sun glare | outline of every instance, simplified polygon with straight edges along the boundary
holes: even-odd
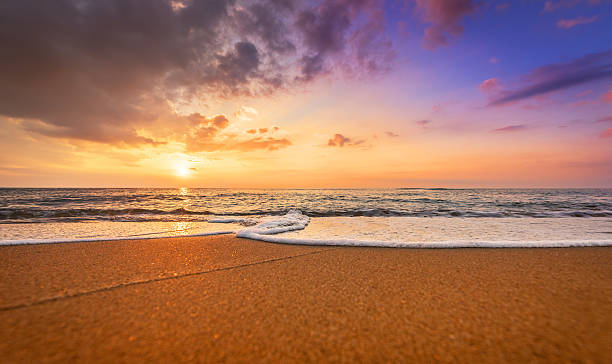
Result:
[[[191,171],[190,170],[185,164],[180,164],[175,167],[175,174],[180,177],[185,177],[189,176]]]

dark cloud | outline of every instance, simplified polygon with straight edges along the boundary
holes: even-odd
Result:
[[[464,28],[461,24],[462,18],[475,12],[477,8],[477,3],[472,0],[416,0],[417,7],[423,14],[424,19],[433,24],[425,29],[424,41],[426,47],[431,49],[448,44],[448,36],[460,36],[463,32]]]
[[[612,77],[612,50],[605,52],[590,54],[568,63],[562,64],[554,64],[541,67],[528,74],[524,79],[525,86],[517,90],[506,92],[501,92],[499,97],[489,104],[494,106],[524,99],[534,96],[543,94],[587,83],[610,78]]]
[[[398,136],[400,135],[395,133],[390,131],[386,131],[385,134],[389,137],[400,137]]]
[[[5,0],[0,3],[0,46],[3,51],[0,60],[0,115],[26,120],[23,125],[29,130],[51,136],[117,144],[156,144],[164,142],[142,135],[142,131],[153,124],[181,125],[186,122],[169,104],[186,103],[194,99],[266,94],[312,80],[332,71],[358,69],[369,74],[386,70],[392,56],[391,44],[385,37],[381,2],[374,0],[333,0],[322,2],[309,2],[286,0],[255,1],[225,0],[65,0],[44,1],[31,0]]]
[[[527,129],[527,126],[522,124],[518,124],[520,125],[511,125],[496,129],[492,130],[492,132],[498,132],[502,133],[511,132],[521,131],[522,130]]]
[[[296,17],[295,25],[307,51],[300,59],[301,73],[297,80],[309,81],[321,74],[326,74],[333,68],[330,62],[351,72],[362,73],[383,72],[389,69],[394,54],[389,40],[384,34],[385,22],[383,12],[384,1],[379,0],[327,0],[312,8],[299,11]]]
[[[433,121],[426,119],[422,119],[424,120],[419,120],[415,122],[417,124],[424,127],[425,126],[431,123]]]
[[[237,25],[241,31],[252,36],[256,37],[264,43],[267,49],[277,53],[284,54],[296,52],[296,47],[293,41],[288,36],[292,33],[282,18],[291,16],[291,13],[294,9],[293,1],[274,1],[259,3],[253,3],[246,7],[238,7],[234,12]]]

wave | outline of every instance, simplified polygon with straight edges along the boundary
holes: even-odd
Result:
[[[79,208],[67,209],[41,209],[33,208],[29,209],[0,209],[0,220],[15,220],[24,219],[47,218],[51,219],[56,218],[85,217],[98,217],[102,218],[107,217],[137,215],[211,215],[210,211],[193,211],[181,208],[169,210],[137,208],[117,209]]]
[[[195,210],[180,208],[170,210],[137,208],[115,209],[84,208],[58,209],[23,208],[18,209],[0,208],[0,223],[20,223],[53,221],[54,222],[108,221],[142,222],[153,221],[207,221],[213,223],[236,222],[251,226],[257,219],[267,216],[283,216],[288,211],[277,209],[271,210],[257,209],[234,212]],[[594,217],[612,217],[612,210],[576,210],[554,211],[522,210],[515,209],[507,210],[465,210],[444,208],[407,211],[382,208],[359,208],[357,209],[339,209],[335,210],[305,209],[304,214],[311,217],[428,217],[491,218],[513,217],[548,218],[579,217],[585,218]]]
[[[486,239],[480,240],[472,240],[466,235],[467,239],[448,240],[430,241],[409,241],[411,234],[406,234],[393,241],[362,240],[356,239],[331,237],[315,239],[284,235],[284,233],[306,229],[312,218],[298,210],[291,210],[285,214],[277,216],[265,216],[257,219],[251,218],[218,217],[209,219],[208,222],[225,223],[239,223],[243,225],[251,225],[236,231],[225,230],[193,234],[177,235],[175,230],[158,230],[151,232],[111,237],[98,235],[88,236],[81,236],[77,238],[7,240],[0,242],[0,245],[12,245],[102,241],[115,240],[149,239],[156,238],[204,236],[235,233],[237,237],[273,243],[305,245],[402,248],[553,248],[576,247],[603,247],[612,246],[612,239],[604,240],[592,237],[581,240],[574,238],[563,240],[563,234],[560,239],[552,236],[550,240],[539,240],[527,239],[519,241]],[[183,234],[193,228],[187,227],[179,231]],[[599,232],[607,234],[611,233],[606,230]],[[561,220],[558,224],[565,224]],[[566,236],[579,236],[575,234]],[[403,240],[405,236],[408,240]]]

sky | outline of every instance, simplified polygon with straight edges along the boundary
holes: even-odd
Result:
[[[503,1],[437,0],[330,0],[326,1],[262,0],[3,0],[0,5],[0,187],[213,187],[248,188],[435,187],[612,187],[612,0]]]

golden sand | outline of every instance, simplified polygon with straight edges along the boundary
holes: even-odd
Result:
[[[436,250],[320,247],[270,244],[227,236],[0,247],[0,362],[164,362],[187,361],[210,362],[505,362],[612,362],[612,248],[516,249],[440,249]]]

